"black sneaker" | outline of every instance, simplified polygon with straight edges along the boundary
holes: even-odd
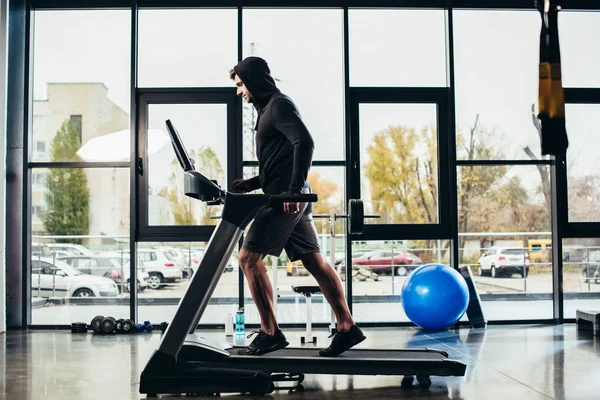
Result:
[[[289,344],[281,330],[277,330],[274,335],[268,335],[262,331],[255,331],[247,336],[249,338],[253,335],[259,333],[246,349],[239,350],[237,354],[244,355],[260,355],[277,350],[287,347]]]
[[[335,335],[329,347],[325,349],[321,349],[319,352],[320,355],[326,357],[335,357],[354,346],[360,343],[366,339],[366,337],[358,326],[354,325],[349,331],[345,332],[338,331]]]

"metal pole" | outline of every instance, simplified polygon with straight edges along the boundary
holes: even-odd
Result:
[[[5,175],[6,179],[5,200],[6,213],[5,217],[6,283],[6,328],[23,328],[29,324],[29,306],[26,300],[30,297],[30,256],[27,238],[28,231],[27,224],[29,213],[23,213],[27,208],[27,191],[23,191],[27,186],[27,152],[28,110],[27,97],[29,93],[28,37],[28,9],[27,2],[23,0],[15,0],[8,3],[7,61],[6,98],[6,144]]]
[[[271,256],[269,256],[270,261],[271,259],[272,269],[272,275],[273,297],[273,306],[275,317],[277,317],[278,303],[278,279],[277,262],[275,262],[275,257]]]
[[[335,265],[335,251],[334,253],[335,245],[335,225],[336,215],[333,209],[330,213],[329,223],[330,229],[330,262],[331,266],[335,269],[339,277],[339,272]],[[330,322],[329,331],[332,333],[337,332],[336,325],[336,320],[335,315],[331,306],[330,307]]]

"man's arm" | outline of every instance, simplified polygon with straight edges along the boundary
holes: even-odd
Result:
[[[293,104],[284,99],[278,99],[273,104],[273,115],[275,127],[286,136],[293,146],[293,171],[291,180],[289,186],[288,193],[300,193],[306,180],[311,166],[314,148],[314,142],[312,137]]]
[[[254,176],[256,177],[251,178],[246,181],[248,186],[251,189],[248,191],[253,191],[259,189],[260,187],[259,176]]]
[[[231,190],[235,193],[246,193],[251,192],[260,188],[259,176],[256,176],[247,180],[243,179],[238,179],[231,183]]]

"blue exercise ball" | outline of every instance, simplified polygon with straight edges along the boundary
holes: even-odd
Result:
[[[401,298],[405,313],[412,322],[425,329],[437,330],[444,329],[456,323],[462,317],[466,310],[469,302],[469,293],[467,285],[460,273],[450,266],[439,264],[426,264],[414,270],[409,276],[402,287]]]

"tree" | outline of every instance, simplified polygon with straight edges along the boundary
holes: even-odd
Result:
[[[55,168],[51,170],[48,182],[48,192],[46,196],[47,211],[43,214],[42,219],[46,231],[51,235],[87,235],[89,231],[89,191],[87,185],[87,180],[84,170],[80,168]],[[68,118],[63,123],[53,140],[50,147],[51,161],[81,161],[76,152],[81,146],[80,133]],[[74,243],[82,243],[81,239],[66,239],[58,241]]]
[[[459,232],[469,232],[473,227],[477,231],[481,231],[485,220],[488,216],[488,212],[482,213],[481,205],[486,205],[477,200],[481,197],[501,178],[505,175],[507,170],[506,166],[489,166],[481,167],[465,166],[460,168],[460,172],[458,190],[458,202]],[[484,159],[500,159],[504,157],[501,151],[497,151],[487,146],[486,139],[491,136],[478,128],[479,116],[477,115],[473,126],[470,130],[469,138],[467,143],[461,134],[457,134],[457,151],[465,150],[465,159],[469,160]]]
[[[319,173],[313,170],[310,170],[307,180],[311,186],[312,192],[318,194],[318,202],[314,204],[313,214],[324,214],[329,215],[333,209],[337,214],[341,214],[343,210],[343,204],[338,203],[340,199],[335,196],[339,191],[339,185],[334,182],[324,179],[322,179]]]
[[[169,200],[170,202],[176,225],[191,225],[195,224],[206,225],[212,225],[216,224],[216,220],[210,218],[218,215],[219,209],[215,206],[209,206],[203,202],[199,202],[188,197],[184,194],[182,189],[184,185],[183,179],[184,175],[180,170],[178,162],[175,157],[171,163],[172,172],[169,180],[170,185],[161,189],[159,195]],[[202,146],[201,149],[190,151],[190,157],[195,160],[195,166],[198,171],[209,178],[216,180],[220,183],[224,182],[224,172],[218,157],[214,151],[209,147]],[[197,210],[199,218],[195,215]]]
[[[550,170],[547,166],[543,165],[537,165],[538,170],[541,178],[541,189],[545,199],[545,204],[547,212],[551,211],[552,198],[551,197]],[[532,104],[531,111],[532,117],[532,121],[536,129],[541,140],[542,133],[541,132],[541,125],[539,120],[535,112],[535,106],[536,105]],[[525,146],[523,149],[530,159],[535,160],[539,159],[534,155],[529,146]]]
[[[437,148],[435,131],[431,128],[424,128],[418,135],[414,128],[395,126],[374,134],[372,143],[367,146],[367,152],[370,158],[364,165],[365,176],[368,182],[373,203],[373,212],[381,216],[380,223],[437,223],[437,189],[436,184],[437,156],[432,156]],[[424,148],[425,152],[420,157],[417,148]]]
[[[592,222],[600,220],[600,202],[597,200],[600,199],[600,176],[593,174],[589,174],[579,177],[569,176],[569,193],[568,206],[569,220],[573,222]]]

